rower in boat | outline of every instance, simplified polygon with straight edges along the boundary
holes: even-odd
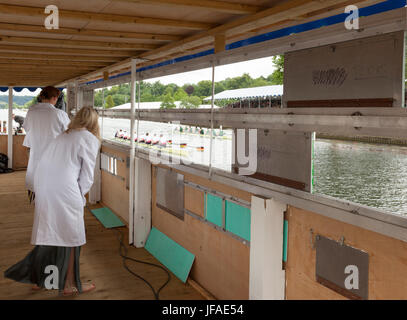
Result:
[[[120,134],[122,134],[122,129],[118,130],[117,130],[115,134],[115,138],[120,138]]]
[[[146,141],[146,137],[143,133],[140,138],[140,141],[138,142],[143,143]]]
[[[152,139],[152,145],[157,145],[158,144],[160,140],[156,134],[155,133]]]
[[[166,147],[167,143],[166,139],[164,137],[162,133],[160,136],[159,142],[159,146],[164,147]]]
[[[149,133],[146,133],[145,139],[145,143],[148,145],[151,145],[152,142],[151,137],[150,135],[149,137]]]

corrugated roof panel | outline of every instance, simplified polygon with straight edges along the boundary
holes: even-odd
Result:
[[[233,90],[227,90],[219,93],[214,96],[215,100],[230,99],[247,99],[251,98],[274,97],[281,97],[283,94],[283,85],[274,85],[270,86],[266,86],[250,88],[237,89]],[[211,100],[211,97],[208,97],[203,100]]]

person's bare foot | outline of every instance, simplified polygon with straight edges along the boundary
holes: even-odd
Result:
[[[77,295],[79,294],[79,290],[75,287],[74,286],[70,287],[66,287],[63,292],[63,295],[66,296],[70,296]],[[82,292],[80,293],[86,293],[91,291],[95,289],[96,288],[94,284],[90,283],[86,283],[82,285]]]
[[[36,285],[35,284],[32,288],[33,291],[37,291],[41,290],[41,287],[40,287]]]
[[[94,284],[90,283],[85,283],[83,284],[82,285],[82,293],[86,293],[91,291],[95,289],[97,287]]]

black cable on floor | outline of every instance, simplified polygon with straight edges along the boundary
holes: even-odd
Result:
[[[156,300],[159,300],[159,295],[162,289],[169,283],[171,278],[170,274],[167,269],[159,265],[135,259],[127,256],[128,251],[126,247],[123,242],[123,234],[120,230],[116,230],[119,235],[118,239],[120,243],[119,252],[120,255],[123,259],[123,265],[126,270],[138,278],[146,283],[151,289],[154,295]],[[140,263],[152,266],[159,268],[163,270],[167,273],[168,277],[167,281],[156,291],[155,290],[151,284],[144,278],[131,270],[129,268],[126,263],[126,260],[130,260],[134,262]],[[124,253],[123,255],[122,249],[124,249]]]
[[[126,247],[123,242],[123,234],[121,230],[117,230],[113,229],[113,230],[117,231],[119,243],[119,254],[123,259],[123,265],[126,270],[133,275],[143,281],[149,286],[153,293],[156,300],[159,300],[159,295],[162,289],[170,282],[171,278],[171,276],[167,269],[157,264],[147,262],[135,259],[127,256],[128,251]],[[150,282],[149,282],[144,278],[131,270],[129,268],[126,263],[126,260],[131,260],[131,261],[156,267],[157,268],[159,268],[163,270],[167,273],[168,277],[167,281],[156,291],[153,287]],[[90,213],[91,211],[90,209],[87,205],[86,207]],[[124,253],[123,255],[122,249],[124,249]]]

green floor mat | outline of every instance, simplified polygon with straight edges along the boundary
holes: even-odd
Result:
[[[104,208],[96,209],[91,210],[92,214],[102,223],[105,228],[112,228],[125,226],[121,220],[109,209],[105,207]]]
[[[165,266],[178,277],[181,281],[186,282],[192,266],[195,256],[184,248],[161,232],[157,229],[153,227],[146,242],[145,249],[150,253]]]

